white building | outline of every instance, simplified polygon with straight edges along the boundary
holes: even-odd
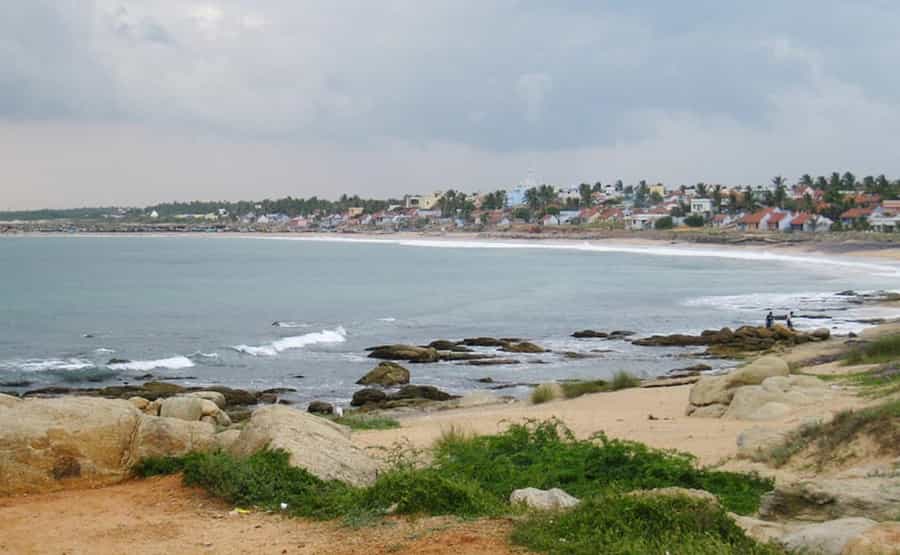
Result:
[[[708,215],[712,213],[713,209],[712,200],[707,198],[692,198],[690,204],[690,210],[692,214]]]

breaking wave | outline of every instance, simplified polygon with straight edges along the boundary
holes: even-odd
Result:
[[[193,367],[195,363],[185,356],[175,356],[169,358],[153,360],[133,361],[111,364],[107,367],[114,370],[148,371],[155,369],[181,369]]]
[[[281,352],[293,349],[300,349],[315,344],[322,344],[341,343],[346,341],[346,330],[340,326],[333,330],[323,330],[319,332],[283,338],[264,345],[254,346],[244,344],[231,347],[235,351],[253,356],[275,356]]]
[[[71,358],[67,359],[29,359],[17,361],[9,361],[2,366],[14,370],[29,372],[56,371],[73,371],[91,368],[95,366],[94,362],[76,358]]]

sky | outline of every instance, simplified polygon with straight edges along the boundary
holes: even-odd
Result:
[[[900,2],[889,0],[626,1],[436,0],[0,0],[0,210],[105,205],[145,205],[169,200],[274,198],[287,195],[335,198],[343,193],[375,197],[455,188],[470,191],[506,190],[527,179],[560,185],[600,181],[743,184],[768,182],[773,175],[827,174],[834,170],[900,176],[900,159],[893,139],[900,135],[900,33]]]

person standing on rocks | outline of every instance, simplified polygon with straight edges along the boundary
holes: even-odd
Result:
[[[786,325],[788,329],[793,331],[794,329],[793,322],[793,318],[794,314],[791,310],[786,317]]]
[[[767,329],[771,329],[773,325],[774,321],[774,316],[772,311],[770,310],[767,315],[765,319],[765,326]]]

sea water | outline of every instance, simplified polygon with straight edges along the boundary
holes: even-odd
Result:
[[[320,399],[345,403],[358,387],[353,383],[374,366],[364,348],[383,343],[425,344],[433,340],[479,336],[524,337],[554,351],[538,355],[512,355],[519,365],[476,367],[455,363],[409,365],[414,383],[435,385],[454,394],[511,382],[525,384],[568,378],[604,378],[621,369],[649,377],[696,362],[686,350],[632,346],[628,341],[576,340],[570,335],[578,329],[631,330],[643,335],[761,324],[766,311],[795,311],[798,328],[828,327],[842,333],[863,329],[868,319],[895,315],[886,308],[859,305],[836,293],[848,289],[866,291],[897,288],[899,267],[891,263],[816,256],[779,255],[745,249],[711,249],[609,245],[602,243],[490,242],[439,240],[307,240],[206,235],[168,237],[36,236],[0,238],[0,390],[19,392],[45,386],[94,387],[155,378],[193,385],[216,384],[257,389],[295,387],[294,401]],[[577,361],[563,356],[567,350],[592,355]],[[522,386],[503,393],[525,394]],[[476,381],[491,376],[495,385]],[[728,362],[703,360],[717,367]]]

